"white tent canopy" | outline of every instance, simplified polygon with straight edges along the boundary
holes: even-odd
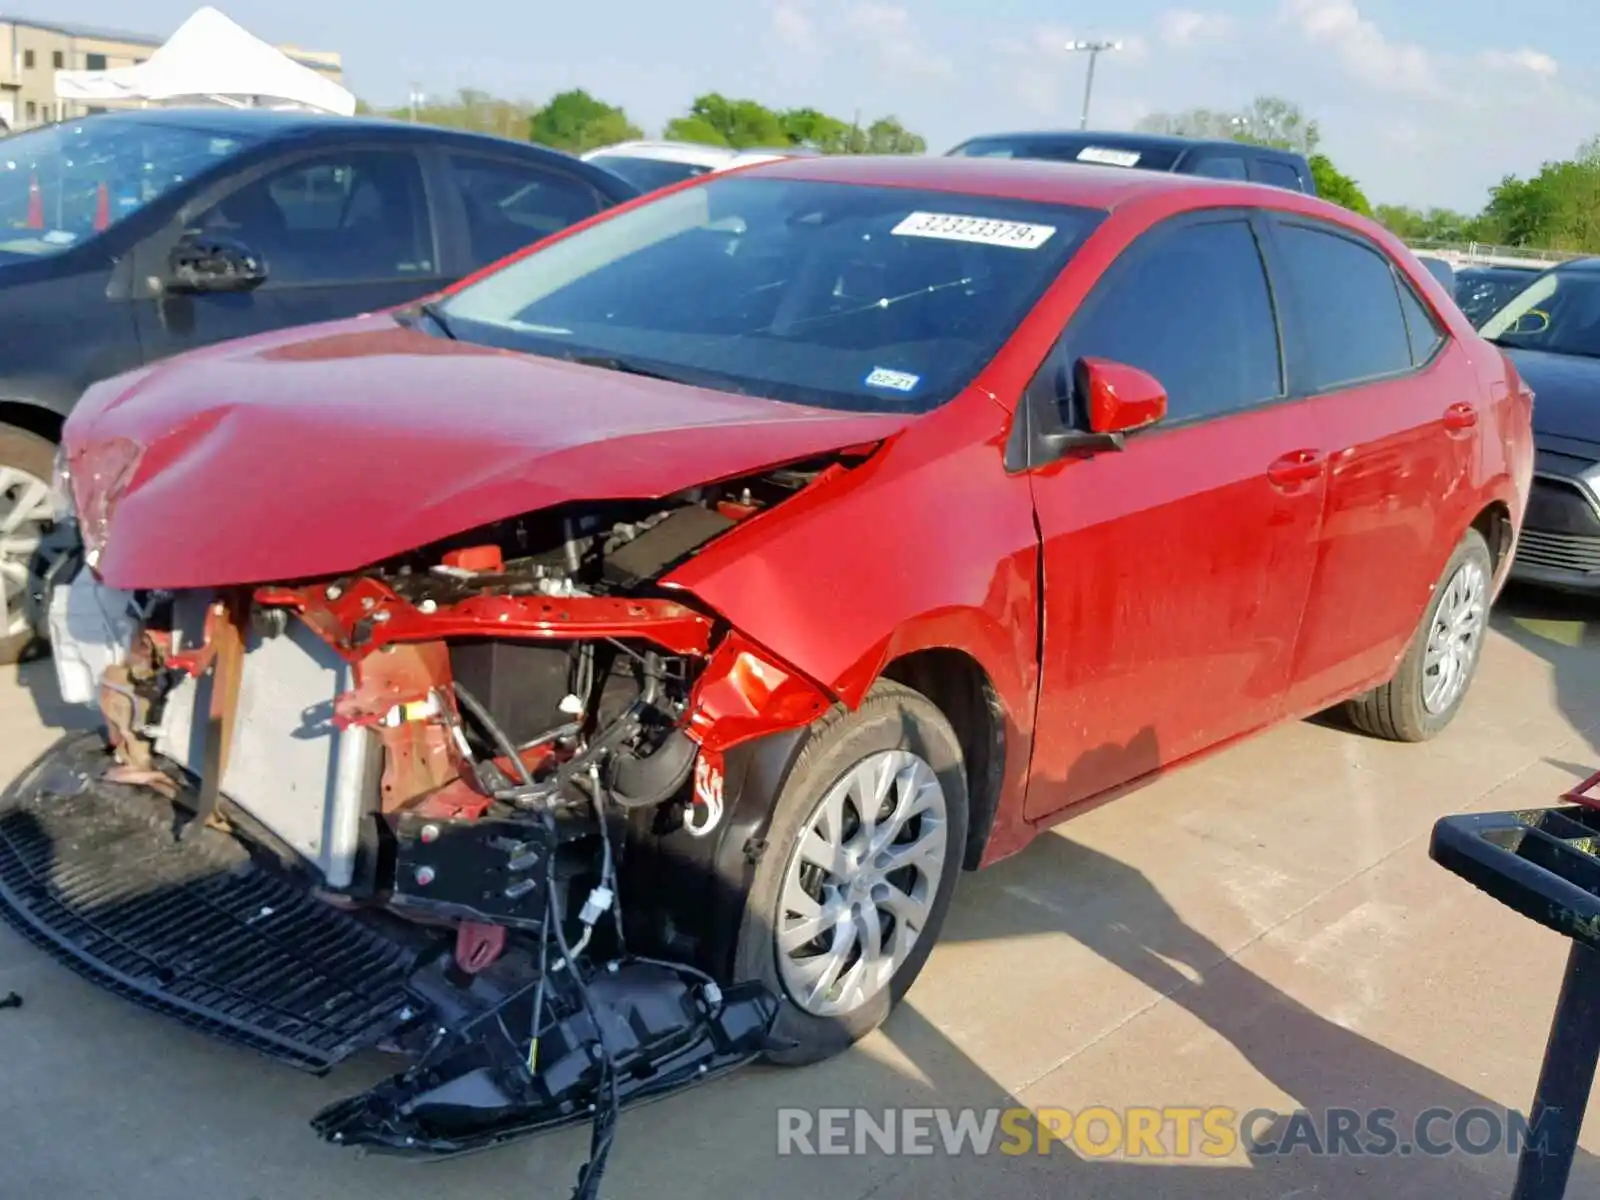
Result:
[[[148,60],[137,65],[98,71],[64,70],[55,72],[57,98],[87,102],[134,101],[307,109],[352,115],[357,101],[348,90],[252,35],[215,8],[207,6],[196,11]]]

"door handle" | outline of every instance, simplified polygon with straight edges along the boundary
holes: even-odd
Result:
[[[1446,410],[1443,419],[1444,428],[1452,432],[1469,431],[1476,426],[1478,419],[1477,411],[1471,404],[1459,402],[1449,406]]]
[[[1303,449],[1290,452],[1273,461],[1266,470],[1269,482],[1280,488],[1289,488],[1312,482],[1321,476],[1325,468],[1325,457],[1320,450]]]

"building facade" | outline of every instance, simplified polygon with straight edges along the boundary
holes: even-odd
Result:
[[[152,36],[0,15],[0,120],[12,131],[88,114],[100,107],[56,99],[54,77],[57,70],[102,70],[133,65],[145,60],[166,39]],[[342,62],[338,53],[309,51],[290,46],[278,46],[287,56],[338,83],[342,83]]]

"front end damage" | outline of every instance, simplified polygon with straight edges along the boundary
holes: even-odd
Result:
[[[422,1154],[468,1151],[564,1123],[593,1118],[597,1134],[582,1188],[593,1190],[619,1106],[715,1075],[767,1050],[779,999],[759,984],[738,984],[654,939],[650,887],[629,888],[629,852],[646,839],[719,837],[724,816],[723,754],[743,742],[809,723],[832,703],[821,689],[659,579],[714,539],[842,469],[838,454],[657,501],[580,504],[519,518],[341,577],[200,590],[113,592],[86,570],[55,598],[54,635],[66,691],[75,669],[92,662],[104,733],[67,738],[0,798],[0,902],[15,925],[81,971],[134,999],[297,1066],[321,1072],[363,1048],[406,1053],[408,1068],[377,1087],[318,1113],[313,1127],[331,1142]]]

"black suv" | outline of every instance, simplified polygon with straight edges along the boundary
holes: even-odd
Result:
[[[1044,160],[1145,169],[1225,179],[1247,180],[1316,195],[1316,187],[1310,166],[1303,156],[1289,151],[1233,141],[1197,139],[1157,134],[1093,132],[1080,131],[995,134],[971,138],[948,151],[946,156],[997,157]]]
[[[403,122],[252,110],[173,109],[108,113],[13,134],[0,145],[0,660],[13,661],[38,629],[42,541],[48,547],[52,512],[49,490],[55,446],[64,418],[89,384],[179,352],[240,336],[390,307],[427,294],[524,246],[639,193],[612,173],[548,148]]]

